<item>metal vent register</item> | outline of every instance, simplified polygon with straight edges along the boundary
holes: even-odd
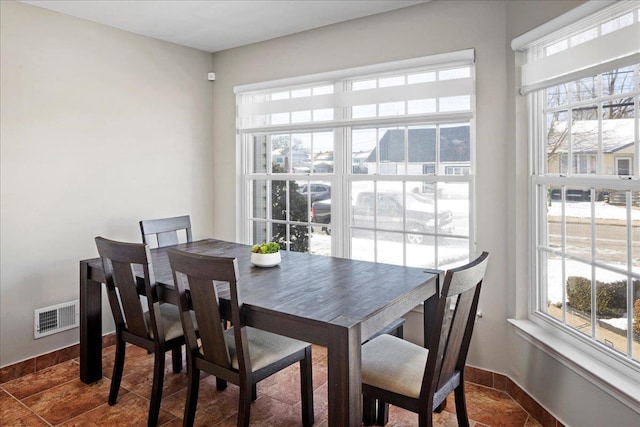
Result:
[[[34,310],[34,338],[38,338],[71,329],[79,326],[79,300],[69,302]]]

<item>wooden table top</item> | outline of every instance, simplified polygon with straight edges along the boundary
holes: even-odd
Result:
[[[327,325],[339,318],[342,325],[361,323],[400,299],[406,298],[418,287],[434,279],[436,275],[421,268],[408,267],[295,252],[281,251],[282,262],[278,266],[267,268],[254,267],[250,262],[250,246],[242,244],[211,239],[207,239],[171,247],[194,253],[237,258],[239,270],[239,287],[245,305],[250,310],[268,310]],[[170,293],[173,288],[173,280],[166,249],[151,250],[155,276],[162,293]],[[88,261],[92,269],[102,270],[99,259]],[[366,329],[363,333],[363,341],[370,334]],[[173,297],[166,295],[165,300],[174,301]],[[380,325],[373,325],[373,330]]]

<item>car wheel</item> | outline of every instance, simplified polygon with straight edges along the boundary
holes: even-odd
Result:
[[[424,240],[424,236],[420,234],[407,234],[407,242],[413,244],[422,244]],[[411,232],[419,232],[423,231],[420,227],[416,226],[411,226],[408,231]]]
[[[331,235],[331,228],[329,227],[323,227],[323,231],[325,231],[326,235]]]

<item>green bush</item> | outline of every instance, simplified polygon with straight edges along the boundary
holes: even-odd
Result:
[[[633,330],[635,334],[640,335],[640,298],[635,300],[634,307],[634,315]]]
[[[598,316],[605,317],[616,317],[624,315],[627,311],[627,280],[621,280],[607,283],[596,281],[596,312]],[[591,313],[591,280],[585,277],[571,276],[567,280],[567,302],[573,309],[587,313]],[[634,299],[640,298],[640,280],[635,280],[633,283],[634,292],[633,293]]]
[[[567,302],[573,309],[586,312],[591,312],[591,280],[584,277],[574,276],[567,277]]]
[[[309,214],[306,197],[297,192],[298,186],[295,181],[291,181],[289,185],[289,192],[287,193],[287,182],[283,180],[278,182],[274,180],[272,186],[272,214],[274,218],[281,219],[285,219],[289,209],[289,220],[294,221],[307,222]],[[278,243],[281,250],[287,250],[287,229],[289,226],[289,250],[300,252],[308,252],[309,248],[309,244],[308,227],[274,223],[272,227],[272,240]],[[287,171],[284,168],[274,162],[272,171],[275,173],[283,173]],[[287,206],[287,194],[289,199],[289,206]]]

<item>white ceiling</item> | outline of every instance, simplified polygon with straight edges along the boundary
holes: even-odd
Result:
[[[275,1],[169,0],[158,1],[142,0],[117,1],[111,0],[20,0],[25,3],[117,28],[134,33],[210,52],[214,52],[278,37],[357,18],[381,13],[425,2],[430,0],[411,1],[397,0],[315,0]]]

